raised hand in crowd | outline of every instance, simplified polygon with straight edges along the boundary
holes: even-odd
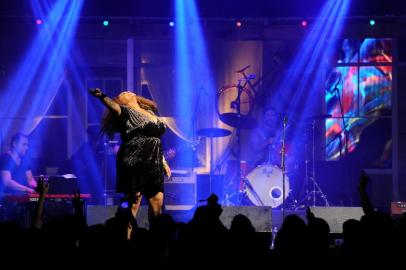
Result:
[[[360,195],[361,205],[365,214],[371,214],[375,211],[370,200],[366,190],[366,188],[370,180],[369,176],[364,172],[360,175],[358,188]]]
[[[84,217],[84,202],[81,198],[80,195],[80,191],[79,189],[73,191],[73,196],[72,203],[74,208],[75,214],[79,217]]]
[[[49,183],[43,175],[40,176],[35,192],[36,191],[40,196],[41,197],[45,197],[47,193],[48,195],[49,189]]]
[[[45,198],[46,194],[48,194],[49,188],[49,183],[45,178],[44,176],[40,176],[40,178],[38,182],[37,189],[36,189],[39,194],[39,198],[35,215],[32,226],[37,229],[40,229],[42,226],[42,218],[44,210]]]
[[[308,221],[314,220],[315,218],[315,216],[313,212],[312,213],[310,207],[307,207],[306,212],[306,217]]]
[[[358,188],[359,188],[359,191],[366,191],[366,188],[368,184],[370,181],[369,177],[364,171],[360,176]]]

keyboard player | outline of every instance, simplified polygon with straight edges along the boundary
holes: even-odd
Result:
[[[29,194],[34,193],[37,186],[37,183],[34,178],[31,169],[31,164],[29,159],[26,155],[29,145],[28,136],[18,133],[12,136],[10,144],[10,150],[0,156],[0,196],[5,193],[18,194]]]

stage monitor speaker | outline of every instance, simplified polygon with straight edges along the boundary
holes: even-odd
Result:
[[[108,206],[100,205],[87,205],[86,212],[86,218],[88,226],[99,224],[103,224],[109,219],[115,216],[117,209],[117,205]],[[141,206],[137,214],[137,218],[136,218],[138,226],[144,228],[149,228],[148,215],[148,206]]]
[[[230,228],[233,219],[237,214],[242,214],[248,217],[257,232],[272,232],[272,207],[268,206],[223,206],[223,211],[220,217],[220,219],[227,228]]]
[[[165,178],[164,187],[164,204],[166,210],[189,210],[193,208],[196,204],[196,173],[186,172],[184,173],[179,173],[173,174],[170,179]]]
[[[316,217],[324,219],[328,224],[330,228],[330,233],[342,233],[343,225],[344,222],[350,219],[360,220],[364,213],[361,207],[309,207]]]

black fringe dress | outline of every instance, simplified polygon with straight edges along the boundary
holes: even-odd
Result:
[[[151,118],[140,112],[125,106],[121,106],[121,113],[118,117],[122,142],[117,155],[116,165],[117,171],[117,179],[116,186],[117,192],[123,193],[127,195],[134,195],[137,191],[148,198],[155,196],[159,192],[163,192],[164,173],[163,166],[163,154],[162,150],[161,137],[165,131],[166,127],[164,123],[160,120],[154,122]],[[152,110],[147,112],[153,114]]]

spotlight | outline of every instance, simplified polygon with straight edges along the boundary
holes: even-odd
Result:
[[[241,20],[237,20],[235,24],[237,28],[243,27],[242,26],[242,21]]]
[[[369,22],[370,26],[374,26],[376,23],[374,19],[371,19]]]
[[[170,21],[169,24],[170,27],[174,27],[175,23],[174,21]]]
[[[301,22],[301,26],[304,27],[306,27],[308,25],[308,21],[306,20],[302,20]]]
[[[107,27],[108,25],[109,27],[109,21],[107,20],[103,20],[103,26]]]
[[[40,25],[44,22],[40,19],[36,19],[35,22],[37,25]]]

